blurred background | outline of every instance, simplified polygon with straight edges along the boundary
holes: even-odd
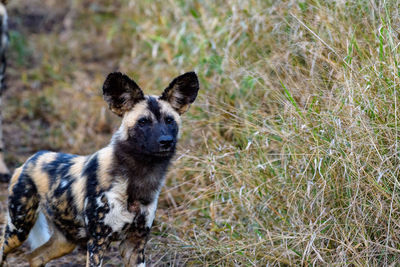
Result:
[[[102,83],[108,73],[117,70],[127,73],[149,94],[160,94],[173,78],[187,71],[196,70],[201,86],[199,97],[183,119],[183,132],[175,162],[171,168],[161,196],[151,240],[148,246],[149,263],[155,266],[240,266],[339,265],[374,266],[395,265],[399,257],[399,155],[398,151],[399,51],[399,6],[397,1],[271,1],[265,0],[191,1],[175,0],[159,1],[13,0],[9,4],[10,44],[8,52],[7,88],[3,105],[6,163],[13,169],[21,164],[34,152],[45,149],[80,154],[89,154],[108,144],[112,133],[119,125],[120,119],[109,111],[101,96]],[[109,256],[107,264],[119,267],[120,260]],[[78,256],[70,257],[69,262],[76,262]]]

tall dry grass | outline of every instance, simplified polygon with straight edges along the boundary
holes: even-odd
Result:
[[[397,1],[267,1],[263,0],[195,1],[71,1],[61,5],[55,1],[46,0],[40,23],[51,26],[35,29],[21,18],[40,12],[34,1],[29,4],[15,0],[9,5],[15,29],[11,32],[12,65],[6,112],[9,163],[15,165],[36,149],[44,148],[86,154],[104,146],[119,121],[105,110],[99,90],[106,73],[117,69],[128,73],[148,92],[159,93],[174,76],[194,68],[200,77],[201,91],[197,102],[184,117],[183,133],[176,161],[170,171],[167,184],[163,191],[150,246],[153,264],[214,266],[317,265],[335,265],[378,266],[399,264],[399,133],[399,7]]]

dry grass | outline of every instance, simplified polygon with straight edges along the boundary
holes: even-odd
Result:
[[[104,109],[100,88],[106,73],[117,69],[128,73],[148,92],[160,92],[173,77],[185,71],[196,69],[201,81],[201,93],[196,103],[184,117],[183,134],[178,155],[161,198],[150,248],[154,264],[219,266],[312,265],[333,265],[380,266],[398,263],[400,248],[399,203],[399,94],[399,7],[392,1],[302,1],[231,0],[227,1],[98,1],[72,0],[60,6],[60,1],[46,1],[45,7],[36,6],[39,1],[14,1],[9,5],[13,22],[10,76],[6,102],[6,137],[9,164],[17,165],[37,149],[61,150],[81,154],[91,153],[107,143],[119,120]],[[35,26],[31,19],[37,19],[42,27]]]

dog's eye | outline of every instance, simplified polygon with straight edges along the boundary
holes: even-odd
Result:
[[[144,126],[150,124],[151,122],[152,121],[148,118],[140,118],[138,122],[140,126]]]
[[[165,120],[166,125],[167,124],[171,124],[174,120],[172,117],[166,117]]]

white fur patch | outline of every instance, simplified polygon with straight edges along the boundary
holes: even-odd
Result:
[[[61,188],[65,188],[68,184],[70,182],[66,180],[62,180],[60,186]]]
[[[78,237],[83,238],[87,237],[86,236],[86,232],[85,228],[80,228],[78,233]]]
[[[12,221],[8,212],[7,213],[7,224],[10,230],[10,231],[14,231],[16,228],[12,222]]]
[[[6,19],[2,19],[6,21],[7,21],[7,14],[5,6],[2,4],[0,4],[0,16],[2,16]]]
[[[105,215],[104,219],[104,223],[112,228],[113,232],[119,232],[127,222],[130,224],[133,220],[135,214],[128,211],[126,203],[127,203],[127,198],[126,194],[127,186],[127,182],[123,182],[116,185],[109,191],[104,194],[107,198],[110,207],[110,211]]]
[[[158,193],[157,196],[154,201],[147,206],[143,206],[142,209],[142,211],[145,211],[146,217],[146,227],[152,228],[151,227],[152,225],[155,217],[158,201]]]
[[[33,250],[39,247],[45,243],[49,240],[51,236],[49,227],[47,223],[47,220],[45,216],[42,212],[39,212],[38,217],[33,228],[32,228],[28,237],[28,241],[32,250]]]
[[[0,4],[0,15],[2,18],[2,26],[4,31],[7,31],[8,27],[8,17],[6,9],[4,5],[2,4]],[[7,44],[7,38],[6,34],[3,34],[2,38],[3,46]]]
[[[128,224],[132,223],[135,216],[135,213],[128,212],[127,205],[127,197],[126,193],[127,187],[127,181],[115,185],[111,190],[105,193],[110,207],[110,211],[105,215],[104,219],[104,223],[112,228],[113,232],[120,232],[127,222]],[[150,228],[151,227],[155,217],[157,206],[159,192],[157,192],[154,201],[148,205],[140,207],[141,211],[145,214],[146,218],[146,226]]]

